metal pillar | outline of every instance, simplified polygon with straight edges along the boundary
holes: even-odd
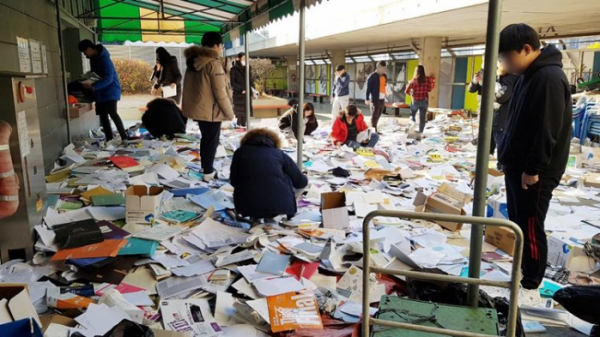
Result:
[[[297,149],[297,165],[302,171],[303,163],[303,146],[304,124],[303,110],[305,86],[305,12],[306,8],[305,4],[305,0],[300,0],[299,17],[299,77],[298,108],[297,120],[298,130]]]
[[[489,0],[486,45],[486,53],[483,78],[483,86],[479,128],[474,194],[473,216],[485,217],[486,213],[486,197],[487,181],[493,109],[495,94],[495,84],[497,63],[497,59],[499,48],[499,34],[501,18],[501,10],[502,0]],[[483,230],[482,226],[472,226],[471,231],[471,238],[469,262],[469,278],[480,278],[482,242]],[[469,284],[467,302],[469,306],[476,307],[478,302],[479,292],[479,284]]]
[[[64,104],[66,123],[67,131],[67,135],[69,143],[71,142],[71,136],[70,121],[68,93],[66,79],[66,67],[64,57],[64,42],[62,34],[61,10],[59,5],[59,1],[55,1],[55,5],[57,24],[57,28],[59,47],[59,54],[61,66],[61,79],[63,90],[63,97],[65,101],[65,106]]]
[[[249,131],[250,129],[250,119],[251,105],[252,105],[251,101],[252,89],[250,81],[250,61],[249,52],[248,29],[245,29],[244,36],[244,45],[246,62],[245,71],[246,105],[246,130]]]

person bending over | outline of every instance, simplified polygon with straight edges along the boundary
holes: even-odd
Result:
[[[369,128],[365,122],[364,117],[360,110],[354,105],[349,105],[344,112],[339,114],[333,125],[331,136],[336,146],[346,145],[355,149],[362,147],[374,147],[379,139],[379,135],[375,132],[370,132],[370,136],[362,137],[358,134],[367,135],[362,132],[369,132]]]
[[[297,140],[299,131],[297,120],[298,119],[297,104],[294,104],[288,111],[283,114],[279,121],[279,129],[288,135],[292,133]],[[306,102],[303,107],[304,136],[310,135],[317,129],[319,125],[314,112],[314,106],[311,102]]]
[[[173,139],[177,133],[186,133],[186,127],[183,119],[181,116],[181,111],[176,104],[174,100],[161,98],[156,98],[147,104],[147,110],[142,117],[142,122],[151,135],[156,138],[160,138],[164,136],[168,139]]]

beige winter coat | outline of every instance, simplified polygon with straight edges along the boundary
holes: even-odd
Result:
[[[215,50],[207,47],[193,46],[185,50],[184,55],[186,59],[187,68],[185,74],[183,86],[182,103],[182,108],[183,114],[187,117],[197,121],[218,122],[232,120],[234,116],[232,105],[232,95],[229,81],[229,77],[225,70],[223,61]]]

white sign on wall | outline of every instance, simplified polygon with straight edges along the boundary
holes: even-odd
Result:
[[[41,55],[42,59],[43,73],[48,74],[48,69],[47,54],[46,47],[43,43],[41,46]]]
[[[26,117],[26,111],[19,111],[17,115],[17,125],[19,142],[21,153],[22,158],[26,156],[30,153],[30,144],[28,132],[28,127]]]
[[[17,37],[17,41],[20,72],[27,73],[31,73],[31,61],[30,56],[29,41],[23,38]]]
[[[42,61],[40,42],[30,39],[29,42],[30,49],[31,53],[32,71],[34,73],[42,73],[43,70]]]

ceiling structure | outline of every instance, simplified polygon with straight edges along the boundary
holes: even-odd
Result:
[[[306,42],[306,53],[311,57],[319,57],[332,50],[342,49],[349,53],[364,53],[375,52],[384,53],[388,50],[411,50],[414,44],[418,45],[420,37],[444,37],[444,47],[457,47],[484,43],[487,21],[487,1],[480,1],[480,4],[420,16],[345,32],[327,35],[328,27],[335,26],[337,20],[348,20],[348,18],[337,18],[333,16],[327,21],[318,20],[310,21],[310,11],[307,17],[307,38],[311,37],[310,31],[314,37]],[[504,0],[501,27],[514,23],[526,23],[537,29],[542,37],[549,39],[568,37],[600,35],[600,26],[598,13],[600,13],[600,0]],[[278,57],[296,55],[298,51],[297,40],[292,43],[276,43],[282,39],[277,36],[250,45],[251,54],[264,57]],[[371,15],[394,16],[393,12],[382,12],[385,8],[374,8],[373,13],[365,13],[364,16]],[[355,26],[360,27],[361,16],[353,18]],[[316,9],[316,11],[326,10],[324,4]]]

